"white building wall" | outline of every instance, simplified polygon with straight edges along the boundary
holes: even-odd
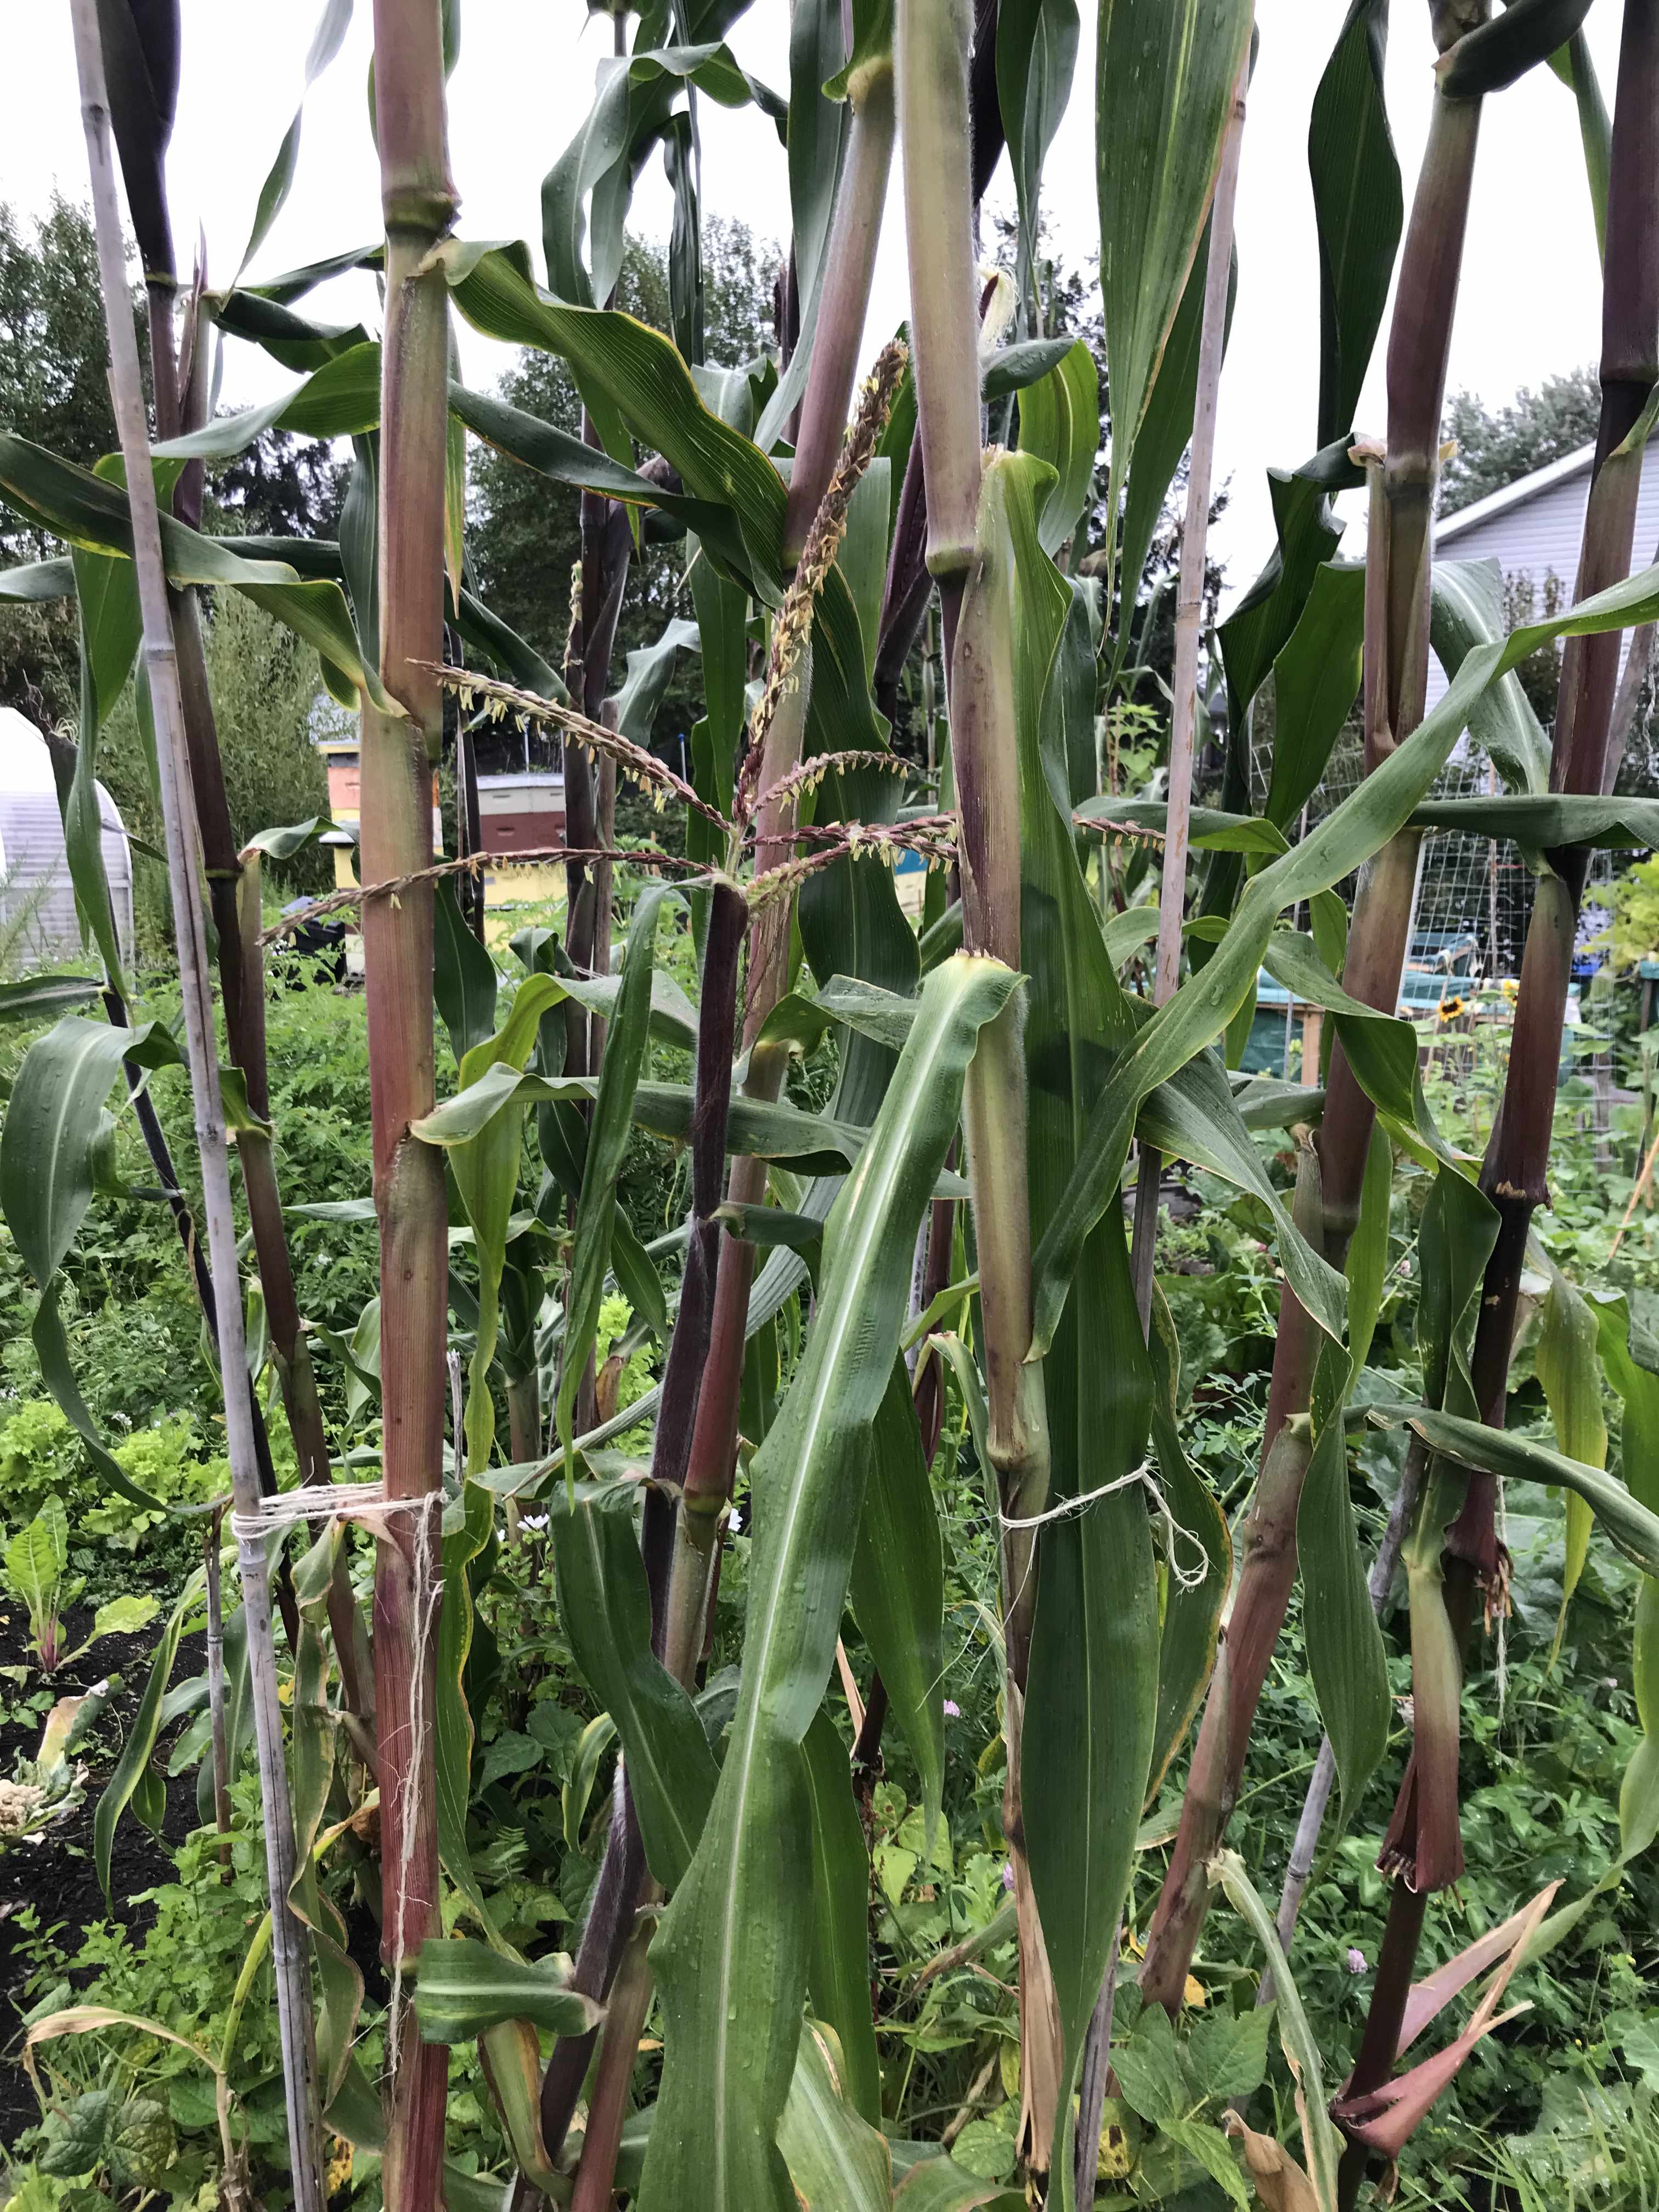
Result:
[[[1506,577],[1529,575],[1534,583],[1537,618],[1543,617],[1545,581],[1552,573],[1562,580],[1567,603],[1575,596],[1577,566],[1590,483],[1589,456],[1581,470],[1486,517],[1465,523],[1461,514],[1446,518],[1437,531],[1436,554],[1461,560],[1495,559]],[[1637,569],[1659,560],[1659,439],[1647,447],[1637,511],[1632,560]],[[1426,704],[1432,706],[1445,691],[1448,684],[1438,661],[1431,656]]]

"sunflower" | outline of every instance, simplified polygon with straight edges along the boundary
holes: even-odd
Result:
[[[1437,1018],[1443,1023],[1454,1021],[1466,1012],[1466,1003],[1461,995],[1455,995],[1449,999],[1443,1000],[1437,1009]]]

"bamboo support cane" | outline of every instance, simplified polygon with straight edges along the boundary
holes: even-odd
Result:
[[[218,1086],[204,932],[196,887],[194,817],[184,735],[182,707],[136,339],[131,323],[96,0],[72,0],[71,10],[111,361],[112,392],[130,496],[135,568],[143,619],[143,652],[155,722],[158,766],[208,1238],[214,1279],[222,1394],[235,1509],[255,1514],[260,1495],[248,1395],[240,1385],[246,1354],[224,1117]],[[285,1770],[267,1563],[264,1542],[243,1538],[239,1546],[264,1830],[292,2185],[297,2212],[324,2212],[320,2115],[306,1938],[288,1902],[294,1869],[294,1839]]]

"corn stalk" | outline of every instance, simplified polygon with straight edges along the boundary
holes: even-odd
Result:
[[[391,708],[364,707],[362,736],[362,864],[367,882],[422,870],[430,861],[431,777],[441,737],[441,699],[434,670],[442,659],[448,342],[447,287],[428,258],[448,229],[458,202],[448,169],[440,0],[377,0],[374,12],[376,106],[386,248],[379,531],[381,678]],[[398,900],[366,901],[363,919],[376,1204],[380,1237],[384,1490],[389,1501],[437,1496],[443,1459],[447,1273],[443,1154],[411,1136],[410,1126],[434,1106],[433,892],[429,883],[412,886]],[[390,1519],[379,1546],[375,1584],[375,1686],[381,1742],[382,1955],[394,1979],[415,1969],[422,1942],[438,1927],[438,1848],[433,1736],[435,1622],[417,1618],[416,1590],[435,1577],[436,1517],[420,1507]],[[435,2203],[444,2135],[447,2052],[420,2039],[412,2014],[405,2015],[400,2048],[392,2051],[385,2189],[391,2212],[424,2212]]]
[[[1464,1652],[1482,1607],[1488,1616],[1505,1605],[1505,1564],[1496,1531],[1497,1478],[1486,1472],[1469,1474],[1458,1505],[1457,1480],[1443,1462],[1431,1462],[1407,1547],[1427,1569],[1413,1577],[1413,1604],[1430,1613],[1413,1631],[1417,1741],[1380,1862],[1395,1876],[1376,1981],[1358,2057],[1341,2103],[1379,2089],[1392,2071],[1428,1897],[1461,1876],[1463,1859],[1455,1816],[1458,1711]],[[1630,573],[1641,465],[1659,374],[1659,177],[1652,153],[1659,96],[1659,10],[1638,0],[1625,10],[1615,106],[1604,261],[1601,418],[1575,597],[1583,600]],[[1547,1165],[1575,928],[1589,856],[1583,845],[1546,854],[1527,939],[1503,1099],[1482,1166],[1480,1188],[1497,1215],[1497,1237],[1486,1267],[1469,1371],[1481,1420],[1501,1429],[1526,1243],[1536,1207],[1547,1202]],[[1592,796],[1609,791],[1620,762],[1610,741],[1622,635],[1612,632],[1568,640],[1552,749],[1551,790]],[[1354,2202],[1370,2154],[1357,2137],[1343,2161],[1342,2202]]]
[[[981,566],[975,541],[981,462],[969,112],[969,19],[966,0],[901,0],[896,14],[896,45],[920,444],[927,502],[927,569],[939,586],[959,831],[963,949],[1020,968],[1020,808],[1013,731],[1012,605],[1007,580]],[[1042,1511],[1048,1494],[1048,1437],[1041,1363],[1026,1359],[1031,1343],[1031,1246],[1026,1168],[1025,1076],[1018,999],[982,1033],[964,1091],[964,1121],[979,1261],[988,1401],[988,1449],[1005,1516],[1026,1521]],[[1061,2068],[1058,2017],[1025,1849],[1020,1782],[1023,1708],[1036,1597],[1034,1535],[1015,1528],[1002,1536],[1006,1770],[1004,1820],[1019,1911],[1022,2080],[1028,2146],[1042,2159],[1053,2136]]]
[[[1431,521],[1443,390],[1480,120],[1480,100],[1450,98],[1437,80],[1425,152],[1401,258],[1388,359],[1389,428],[1385,457],[1371,461],[1365,605],[1364,745],[1368,773],[1387,758],[1422,720],[1427,672]],[[1176,2012],[1209,1903],[1207,1863],[1224,1839],[1242,1782],[1254,1718],[1297,1574],[1296,1525],[1308,1450],[1284,1436],[1287,1423],[1309,1411],[1317,1355],[1318,1331],[1287,1283],[1281,1297],[1259,1483],[1244,1532],[1243,1564],[1226,1632],[1224,1660],[1211,1687],[1182,1802],[1181,1824],[1149,1935],[1140,1985],[1146,1996]],[[1392,1014],[1406,957],[1420,833],[1407,829],[1362,871],[1343,981],[1353,997]],[[1338,1045],[1334,1049],[1316,1147],[1324,1256],[1340,1267],[1354,1225],[1376,1110]],[[1437,50],[1443,54],[1486,15],[1486,0],[1436,1],[1430,12]]]

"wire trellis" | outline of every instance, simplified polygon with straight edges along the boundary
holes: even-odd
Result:
[[[1407,987],[1414,1012],[1429,1012],[1446,997],[1517,977],[1533,902],[1533,878],[1516,845],[1463,831],[1435,831],[1425,836],[1416,887]],[[1341,731],[1321,783],[1308,806],[1304,827],[1311,828],[1358,786],[1363,773],[1358,728],[1350,723]],[[1466,732],[1433,788],[1435,799],[1468,799],[1496,793],[1504,788],[1486,751]],[[1596,851],[1587,883],[1578,933],[1581,949],[1606,929],[1613,866],[1610,852]],[[1271,738],[1252,742],[1252,811],[1261,811],[1272,772]],[[1351,910],[1355,886],[1352,881],[1339,889]]]

